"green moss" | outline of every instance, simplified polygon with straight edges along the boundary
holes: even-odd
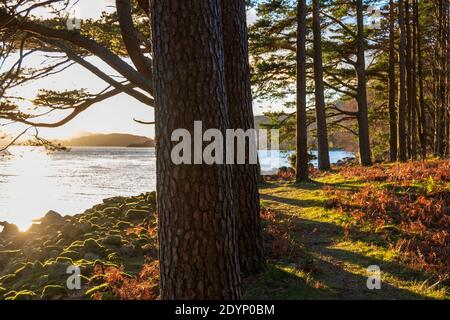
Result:
[[[73,260],[78,260],[83,258],[83,254],[79,252],[70,250],[68,250],[61,253],[60,257],[65,257],[69,258]]]
[[[103,239],[102,240],[102,244],[105,245],[116,246],[120,246],[122,243],[122,237],[118,235],[109,235]]]
[[[60,285],[48,285],[43,288],[40,298],[43,299],[58,298],[65,295],[67,291],[66,288]]]
[[[150,215],[150,211],[146,210],[130,209],[126,212],[126,218],[133,221],[136,220],[143,220],[149,216]]]
[[[17,292],[13,295],[12,294],[5,299],[6,300],[30,300],[34,299],[37,295],[33,292],[29,290],[25,290]]]
[[[109,285],[110,284],[104,283],[103,284],[93,287],[86,291],[86,296],[91,297],[92,297],[93,294],[100,292],[106,292],[110,290],[111,289]]]
[[[119,208],[115,207],[108,207],[103,210],[104,214],[110,217],[116,217],[116,218],[121,216],[122,214],[121,210]]]

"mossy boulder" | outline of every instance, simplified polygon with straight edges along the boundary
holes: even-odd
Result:
[[[85,250],[88,251],[96,253],[104,251],[104,247],[99,244],[96,239],[88,238],[90,239],[85,240],[83,244]]]
[[[129,209],[126,213],[126,218],[129,220],[134,221],[139,220],[143,220],[149,216],[150,214],[150,212],[146,210],[133,209]]]
[[[122,237],[118,235],[108,235],[108,236],[101,240],[103,245],[116,246],[120,246],[122,243]]]
[[[115,226],[115,228],[121,230],[125,230],[132,227],[133,225],[133,224],[127,221],[118,221]]]
[[[103,202],[104,204],[117,206],[118,205],[126,201],[125,200],[125,199],[126,198],[118,196],[120,197],[115,197],[104,199]]]
[[[41,299],[52,299],[59,298],[65,295],[66,295],[67,291],[66,288],[60,285],[48,285],[43,288],[40,298],[41,296]]]
[[[73,265],[73,262],[71,262],[71,259],[59,259],[58,262],[56,261],[44,264],[45,269],[46,268],[49,279],[54,280],[58,280],[63,279],[67,277],[67,271],[69,267]]]
[[[47,213],[41,220],[40,218],[41,225],[50,225],[59,224],[64,222],[64,218],[58,213],[52,210],[48,212]]]
[[[122,212],[119,208],[115,207],[108,207],[103,210],[103,211],[106,216],[110,217],[114,217],[116,218],[121,216],[122,214]]]
[[[13,283],[16,279],[16,275],[14,274],[7,274],[1,277],[0,278],[0,285],[2,285],[8,287],[9,284]]]
[[[79,252],[70,250],[66,250],[68,251],[63,251],[60,255],[60,257],[65,257],[69,258],[73,260],[78,260],[83,258],[83,254]]]
[[[32,291],[28,290],[24,290],[18,292],[13,295],[12,295],[5,299],[8,300],[31,300],[36,298],[38,296]]]
[[[34,264],[30,262],[27,262],[27,263],[15,271],[15,274],[16,278],[26,277],[30,276],[33,272],[34,266]]]

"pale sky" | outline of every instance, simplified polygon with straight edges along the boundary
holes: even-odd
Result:
[[[84,132],[101,133],[110,133],[114,132],[135,134],[154,137],[154,126],[144,125],[134,122],[133,118],[146,121],[154,121],[154,110],[125,94],[121,94],[93,106],[62,127],[47,129],[43,128],[39,130],[41,136],[51,139],[56,138],[69,138]],[[76,65],[59,74],[46,78],[31,85],[23,86],[14,93],[18,96],[32,99],[36,94],[39,88],[65,90],[86,88],[93,92],[102,91],[107,85],[82,67]],[[86,0],[79,0],[79,9],[82,18],[94,18],[99,16],[103,10],[115,10],[113,0],[102,0],[98,1]],[[11,135],[17,134],[22,131],[25,127],[21,125],[13,124],[0,128],[0,132],[5,132]],[[90,58],[89,60],[109,73],[114,73],[102,61],[96,58]],[[42,63],[42,57],[36,56],[27,60],[27,66],[35,66]],[[58,113],[59,116],[51,116],[39,119],[53,122],[62,118],[64,114]],[[255,114],[262,114],[265,108],[260,105],[254,107]],[[255,13],[252,9],[249,13],[248,19],[250,23],[256,19]],[[45,11],[38,13],[45,15]],[[25,106],[32,106],[25,103]]]

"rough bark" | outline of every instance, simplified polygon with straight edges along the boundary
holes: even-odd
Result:
[[[225,65],[226,88],[228,101],[228,109],[231,129],[242,129],[246,131],[255,127],[252,105],[252,101],[248,47],[248,34],[246,20],[246,9],[245,0],[222,0],[222,9]],[[237,237],[241,271],[246,275],[259,272],[264,269],[265,264],[264,259],[261,230],[258,182],[258,169],[257,164],[249,164],[249,154],[247,149],[246,154],[246,164],[232,164],[233,180],[232,186],[234,191]]]
[[[189,131],[193,137],[194,120],[202,121],[203,130],[215,128],[223,133],[229,125],[225,85],[223,45],[220,4],[218,0],[164,0],[153,0],[152,5],[152,24],[154,57],[157,170],[157,184],[159,223],[161,294],[163,299],[237,299],[241,297],[239,268],[236,241],[230,166],[226,165],[187,164],[175,165],[171,159],[172,147],[177,143],[170,141],[174,129],[183,128]]]
[[[389,17],[390,21],[389,28],[389,113],[390,135],[390,161],[393,162],[397,161],[397,129],[396,90],[395,69],[395,65],[396,61],[395,56],[395,13],[395,9],[394,0],[390,0],[389,5]]]
[[[297,100],[296,109],[297,120],[296,127],[297,132],[296,139],[296,149],[297,153],[296,164],[296,182],[306,181],[309,179],[308,168],[307,132],[306,89],[306,19],[307,9],[305,0],[298,0],[297,7],[297,76]]]
[[[360,161],[363,166],[369,166],[372,164],[371,157],[368,116],[367,93],[366,73],[365,66],[365,45],[364,32],[363,9],[363,0],[356,0],[357,18],[357,60],[358,90],[358,116],[359,138],[359,143]]]
[[[330,169],[329,151],[328,140],[325,106],[324,90],[323,71],[321,36],[320,5],[320,0],[313,0],[313,43],[314,51],[313,55],[314,59],[314,72],[316,113],[318,148],[318,166],[320,170],[326,170]]]

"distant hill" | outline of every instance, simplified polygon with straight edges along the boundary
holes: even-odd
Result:
[[[68,147],[81,146],[116,147],[154,147],[155,145],[154,140],[150,138],[144,136],[140,136],[129,134],[115,133],[110,134],[88,134],[68,140],[60,141],[61,144]]]

